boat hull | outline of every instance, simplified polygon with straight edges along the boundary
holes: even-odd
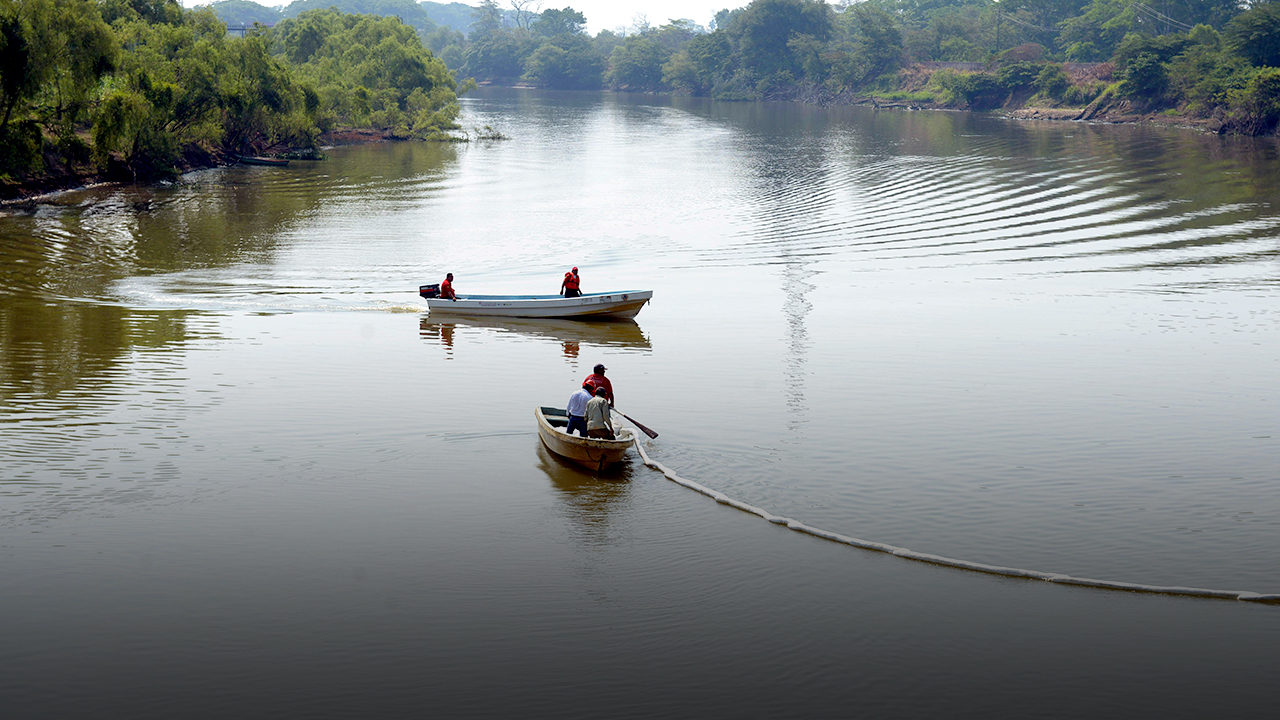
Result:
[[[645,290],[589,294],[572,298],[557,296],[522,296],[468,295],[455,300],[425,297],[432,314],[459,315],[477,317],[569,318],[584,319],[633,319],[652,297],[652,291]]]
[[[597,473],[609,466],[622,460],[635,439],[633,432],[627,428],[616,428],[617,439],[612,440],[589,438],[564,433],[562,428],[566,426],[568,420],[564,410],[550,407],[537,407],[535,411],[539,434],[542,441],[551,452]]]
[[[240,156],[236,158],[241,164],[252,165],[267,166],[286,167],[289,163],[288,159],[273,158],[253,156]]]

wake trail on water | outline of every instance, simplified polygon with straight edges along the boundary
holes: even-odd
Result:
[[[793,519],[775,515],[763,509],[735,499],[680,476],[661,463],[651,459],[637,436],[635,444],[644,464],[660,472],[669,480],[713,499],[717,502],[760,517],[774,524],[822,539],[863,549],[886,553],[905,559],[936,565],[1007,577],[1033,579],[1075,586],[1150,594],[1172,595],[1214,599],[1231,599],[1257,603],[1280,604],[1280,594],[1264,594],[1252,591],[1222,590],[1176,586],[1161,586],[1077,577],[1063,574],[991,565],[919,552],[889,544],[869,541],[814,527]]]

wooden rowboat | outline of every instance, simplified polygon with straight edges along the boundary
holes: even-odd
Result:
[[[579,297],[567,298],[557,295],[463,295],[454,301],[431,296],[433,288],[438,291],[438,286],[425,285],[420,287],[420,293],[426,300],[432,314],[462,315],[480,317],[566,318],[587,319],[633,319],[653,295],[652,291],[625,291],[585,294]]]
[[[589,438],[565,434],[568,423],[566,410],[546,406],[534,408],[540,438],[550,451],[595,472],[601,472],[605,467],[622,460],[635,438],[632,430],[615,426],[616,440]]]
[[[272,166],[276,166],[283,167],[288,165],[289,159],[274,158],[255,156],[238,156],[237,159],[240,163],[249,165]]]

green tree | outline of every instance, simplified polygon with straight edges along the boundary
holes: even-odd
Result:
[[[0,101],[4,104],[0,108],[0,132],[4,131],[19,103],[34,95],[39,88],[43,68],[37,67],[32,61],[32,50],[28,32],[12,0],[3,0],[0,5]]]
[[[440,25],[433,31],[424,35],[423,40],[424,44],[437,57],[444,61],[448,67],[456,69],[462,66],[468,42],[465,35],[461,32],[444,25]]]
[[[392,17],[344,14],[333,10],[313,10],[281,23],[271,33],[277,53],[291,60],[299,77],[313,89],[318,99],[319,122],[325,127],[332,124],[361,127],[372,126],[406,137],[433,137],[455,127],[459,109],[456,102],[457,83],[449,69],[422,44],[415,29]]]
[[[1145,55],[1153,57],[1162,63],[1168,62],[1175,56],[1183,52],[1192,42],[1186,34],[1176,33],[1154,36],[1138,33],[1129,33],[1122,39],[1112,58],[1119,68],[1123,70],[1132,59]]]
[[[549,38],[564,34],[577,35],[582,33],[586,23],[586,19],[583,13],[573,10],[570,6],[560,10],[551,9],[542,12],[538,20],[532,24],[530,29],[537,35]]]
[[[106,22],[113,25],[118,21],[139,21],[150,24],[164,24],[172,26],[178,26],[184,23],[182,6],[175,0],[98,0],[101,15]]]
[[[1142,53],[1128,61],[1117,90],[1120,95],[1132,98],[1142,98],[1152,103],[1162,98],[1168,82],[1167,72],[1159,57],[1150,53]]]
[[[425,7],[414,0],[293,0],[281,12],[287,19],[317,10],[334,9],[344,14],[353,15],[369,15],[400,19],[406,25],[423,33],[427,33],[435,29],[436,25],[430,18]]]
[[[522,76],[525,71],[525,60],[541,45],[527,30],[519,29],[510,30],[500,29],[473,39],[464,56],[461,71],[467,75],[483,80],[513,80]]]
[[[828,52],[832,82],[841,87],[857,88],[896,68],[902,59],[904,51],[902,34],[891,16],[883,10],[863,4],[849,7],[838,16],[838,27],[841,32],[841,39],[833,43]]]
[[[94,155],[100,166],[109,167],[114,160],[136,177],[175,173],[183,146],[221,144],[221,129],[217,123],[219,106],[228,99],[220,96],[217,79],[225,73],[229,56],[225,27],[209,10],[191,14],[177,25],[151,22],[141,15],[130,21],[116,21],[121,42],[133,51],[123,56],[120,72],[104,94],[93,121]]]
[[[1133,4],[1127,0],[1093,0],[1082,13],[1061,23],[1061,30],[1057,43],[1064,49],[1068,59],[1081,62],[1100,61],[1109,59],[1125,35],[1140,30],[1140,22]]]
[[[681,20],[673,20],[654,29],[648,33],[653,40],[671,52],[677,52],[685,48],[692,39],[706,33],[691,20],[683,19]]]
[[[663,81],[668,85],[684,92],[699,95],[712,93],[717,85],[732,77],[734,71],[733,44],[728,32],[724,30],[717,30],[711,33],[694,36],[683,49],[671,57],[663,68]]]
[[[305,13],[280,23],[272,32],[276,45],[291,63],[302,64],[309,62],[320,52],[329,38],[343,32],[345,28],[341,13],[335,11],[323,10]]]
[[[22,13],[16,14],[26,39],[26,59],[30,66],[24,75],[37,86],[30,109],[41,123],[61,136],[69,136],[85,111],[102,78],[115,68],[119,51],[119,45],[93,3],[76,0],[24,0]]]
[[[224,147],[243,153],[247,148],[259,153],[281,145],[304,146],[312,145],[318,132],[313,119],[320,103],[315,94],[297,83],[287,67],[269,55],[264,37],[251,36],[228,41],[222,70],[217,77],[217,93],[220,98],[220,122],[223,132],[221,142]]]
[[[1038,93],[1045,97],[1055,99],[1061,99],[1070,85],[1070,80],[1062,66],[1056,63],[1048,63],[1043,66],[1036,75],[1034,86]]]
[[[601,30],[592,40],[593,45],[600,54],[607,58],[611,55],[613,49],[619,46],[624,42],[625,38],[621,35],[609,30]]]
[[[1280,5],[1268,2],[1255,6],[1232,19],[1226,26],[1223,33],[1229,47],[1235,52],[1249,60],[1254,66],[1267,67],[1280,67]]]
[[[802,71],[788,44],[794,34],[807,35],[824,42],[830,37],[833,27],[832,12],[824,0],[753,0],[734,24],[732,32],[736,35],[743,65],[762,77],[784,71],[798,76]]]
[[[469,34],[470,38],[473,42],[481,40],[503,29],[503,12],[499,7],[496,0],[482,0],[473,10],[473,20]]]
[[[221,0],[209,4],[210,9],[224,22],[230,27],[250,27],[255,24],[261,24],[265,26],[272,26],[284,18],[283,14],[280,9],[266,6],[250,0]]]
[[[605,60],[588,37],[576,34],[562,33],[535,50],[525,62],[525,79],[536,82],[546,87],[556,89],[593,90],[601,88],[605,64]]]
[[[1258,135],[1274,130],[1280,120],[1280,69],[1267,67],[1256,71],[1245,87],[1229,93],[1230,118],[1235,127],[1247,134]]]
[[[663,67],[673,53],[654,39],[649,33],[627,37],[623,43],[614,49],[610,59],[610,67],[607,78],[614,88],[635,91],[655,91],[667,88],[663,81]]]

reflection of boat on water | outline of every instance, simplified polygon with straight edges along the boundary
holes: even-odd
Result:
[[[455,300],[437,298],[438,287],[433,285],[420,286],[420,294],[426,301],[433,314],[463,315],[477,317],[576,318],[580,319],[633,318],[652,297],[652,291],[644,290],[584,294],[576,297],[564,297],[557,295],[464,295]]]
[[[545,445],[554,453],[594,471],[598,472],[622,459],[633,442],[635,437],[633,432],[627,428],[616,428],[617,439],[611,440],[568,435],[564,431],[568,424],[568,417],[565,410],[543,406],[535,409],[539,435]]]
[[[648,338],[634,320],[621,320],[590,322],[556,319],[510,318],[474,318],[452,317],[444,321],[428,316],[420,321],[420,333],[425,338],[438,338],[450,348],[454,342],[454,329],[459,328],[491,329],[497,332],[544,338],[563,343],[567,355],[576,356],[580,344],[619,347],[647,350],[651,347]]]
[[[630,485],[633,469],[630,463],[619,463],[598,474],[585,473],[581,467],[554,454],[540,441],[535,441],[536,466],[548,477],[556,497],[561,501],[561,514],[570,521],[569,530],[576,543],[586,547],[602,547],[614,544],[618,541],[619,528],[614,518],[620,513],[624,513],[629,506]]]

